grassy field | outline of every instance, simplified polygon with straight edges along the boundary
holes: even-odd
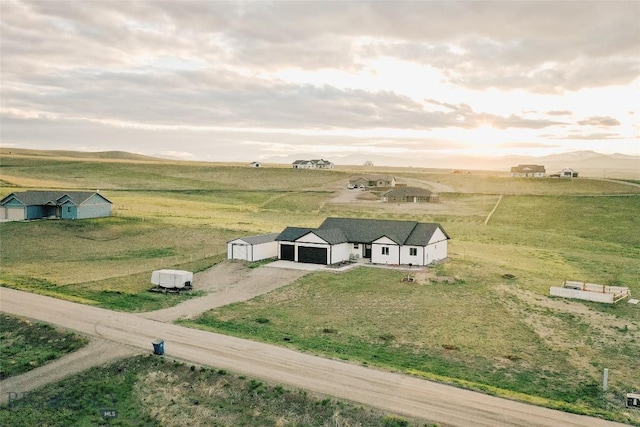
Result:
[[[29,371],[78,349],[87,344],[86,339],[69,332],[62,332],[45,323],[35,323],[29,320],[18,318],[0,313],[0,363],[0,380]]]
[[[0,160],[1,195],[30,188],[68,188],[97,189],[114,203],[114,217],[71,222],[45,221],[0,224],[2,240],[0,284],[120,310],[143,311],[172,305],[190,296],[159,295],[147,292],[151,270],[174,267],[199,272],[225,259],[226,242],[236,237],[282,230],[287,225],[316,227],[328,216],[406,219],[440,223],[452,237],[449,262],[429,270],[417,285],[400,282],[403,273],[377,269],[361,269],[340,275],[321,273],[308,275],[295,284],[249,302],[226,307],[206,314],[192,325],[282,344],[317,353],[386,367],[544,405],[640,424],[640,415],[622,408],[622,393],[639,389],[640,309],[624,302],[613,306],[548,298],[549,286],[560,285],[564,279],[628,286],[634,296],[640,295],[640,236],[637,232],[640,207],[640,188],[623,183],[597,180],[512,179],[496,173],[460,175],[406,169],[396,171],[398,180],[413,180],[432,187],[447,188],[438,205],[392,206],[377,202],[335,203],[330,202],[355,170],[300,171],[284,168],[252,169],[244,166],[160,161],[135,158],[48,157],[44,154],[36,156],[3,156]],[[610,369],[610,391],[603,394],[599,388],[602,368]],[[486,226],[485,220],[502,194],[503,198]]]
[[[222,426],[234,427],[247,426],[327,426],[331,425],[350,426],[394,427],[428,425],[328,398],[310,395],[303,391],[287,389],[279,385],[271,385],[211,368],[191,366],[152,356],[142,356],[118,362],[108,366],[93,369],[33,392],[25,400],[15,400],[5,407],[0,407],[0,418],[3,424],[17,427],[44,426],[56,427],[101,425],[137,427],[168,427],[189,425],[195,427]],[[101,417],[101,409],[115,410],[116,417],[106,420]]]

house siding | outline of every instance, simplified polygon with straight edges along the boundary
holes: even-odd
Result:
[[[78,206],[76,210],[77,219],[95,218],[102,217],[107,217],[111,215],[111,203],[105,203],[105,200],[100,196],[96,194],[91,197]]]
[[[400,249],[400,256],[401,264],[408,265],[425,265],[425,248],[418,246],[402,246]],[[410,255],[411,249],[416,249],[416,255]]]
[[[401,263],[400,252],[400,246],[392,240],[386,237],[382,237],[372,243],[372,249],[371,260],[373,263],[384,264],[389,264],[396,265]],[[388,254],[383,253],[383,248],[388,249]]]
[[[350,248],[353,246],[350,244],[345,242],[340,244],[334,245],[329,249],[330,263],[334,264],[350,260],[351,251]]]

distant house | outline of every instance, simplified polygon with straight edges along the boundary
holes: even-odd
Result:
[[[540,165],[519,165],[515,167],[511,167],[511,177],[534,177],[536,178],[545,177],[546,172],[544,166]]]
[[[69,191],[28,191],[12,193],[0,200],[0,221],[14,221],[40,219],[81,219],[111,216],[111,208],[112,202],[97,192]]]
[[[394,176],[386,175],[366,175],[362,176],[355,176],[350,178],[349,183],[350,185],[355,187],[374,188],[388,188],[396,186],[396,181]]]
[[[253,262],[271,258],[276,258],[278,251],[278,245],[275,239],[280,233],[274,233],[240,238],[227,242],[228,259],[238,259]]]
[[[250,167],[258,168],[262,167],[262,164],[259,162],[255,161],[250,163]]]
[[[413,187],[404,187],[400,188],[397,188],[388,192],[383,195],[383,201],[389,203],[439,203],[439,195],[426,189]]]
[[[555,174],[550,175],[551,177],[570,178],[577,178],[578,176],[578,172],[570,168],[566,168],[562,170]]]
[[[425,266],[434,262],[447,258],[449,236],[438,223],[421,223],[414,221],[382,220],[345,218],[328,218],[317,228],[288,227],[275,239],[278,243],[278,259],[298,262],[329,265],[360,258],[378,264]]]
[[[297,160],[291,164],[294,169],[331,169],[335,166],[333,163],[327,160],[321,159],[315,159],[311,160]]]

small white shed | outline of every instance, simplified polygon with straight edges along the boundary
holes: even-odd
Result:
[[[278,245],[275,239],[280,233],[273,233],[271,234],[267,234],[240,238],[227,242],[228,250],[228,259],[235,259],[248,261],[252,262],[277,257]]]
[[[162,270],[157,270],[152,272],[151,283],[159,287],[170,289],[177,288],[175,289],[190,288],[192,285],[193,277],[193,273],[188,271],[164,269]]]

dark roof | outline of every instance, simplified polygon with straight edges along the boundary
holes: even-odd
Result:
[[[253,236],[245,237],[238,239],[233,239],[236,240],[242,240],[247,243],[252,244],[259,244],[271,242],[275,241],[277,237],[278,237],[280,233],[273,233],[269,234],[257,235]]]
[[[402,245],[418,222],[412,221],[398,221],[365,219],[343,218],[328,218],[320,225],[319,229],[328,228],[337,228],[342,230],[349,242],[369,243],[382,237],[385,236],[397,243]]]
[[[421,223],[414,221],[363,219],[345,218],[327,218],[317,229],[311,228],[288,227],[275,239],[279,241],[294,241],[311,232],[331,244],[335,244],[347,242],[358,243],[370,243],[382,237],[387,237],[399,245],[405,245],[426,246],[433,235],[438,228],[443,232],[447,239],[451,239],[438,223]]]
[[[288,227],[286,227],[276,238],[277,241],[294,241],[306,234],[317,229],[312,228]]]
[[[277,236],[276,240],[281,241],[294,241],[309,233],[313,233],[324,240],[328,243],[333,244],[343,243],[348,241],[342,230],[329,228],[323,229],[291,227],[287,227],[284,231]]]
[[[423,246],[427,244],[437,229],[439,228],[448,240],[450,237],[446,232],[439,224],[435,223],[418,223],[410,235],[404,243],[406,245],[410,245]]]
[[[350,179],[351,182],[360,180],[373,181],[383,181],[390,182],[396,179],[395,178],[395,177],[391,175],[362,175],[358,176],[352,176]]]
[[[313,233],[320,237],[327,242],[331,244],[337,244],[347,242],[349,241],[341,229],[333,228],[328,228],[324,229],[318,229],[313,231]]]
[[[58,201],[65,196],[68,196],[73,203],[77,205],[81,204],[93,196],[97,194],[107,202],[111,203],[108,199],[96,192],[76,191],[27,191],[23,192],[15,192],[10,194],[1,200],[0,204],[3,204],[10,199],[14,197],[25,205],[27,206],[58,205]]]
[[[414,187],[404,187],[400,188],[397,188],[388,192],[384,194],[387,197],[391,196],[392,197],[401,197],[414,196],[419,197],[424,196],[424,197],[433,195],[431,191],[426,189]]]

